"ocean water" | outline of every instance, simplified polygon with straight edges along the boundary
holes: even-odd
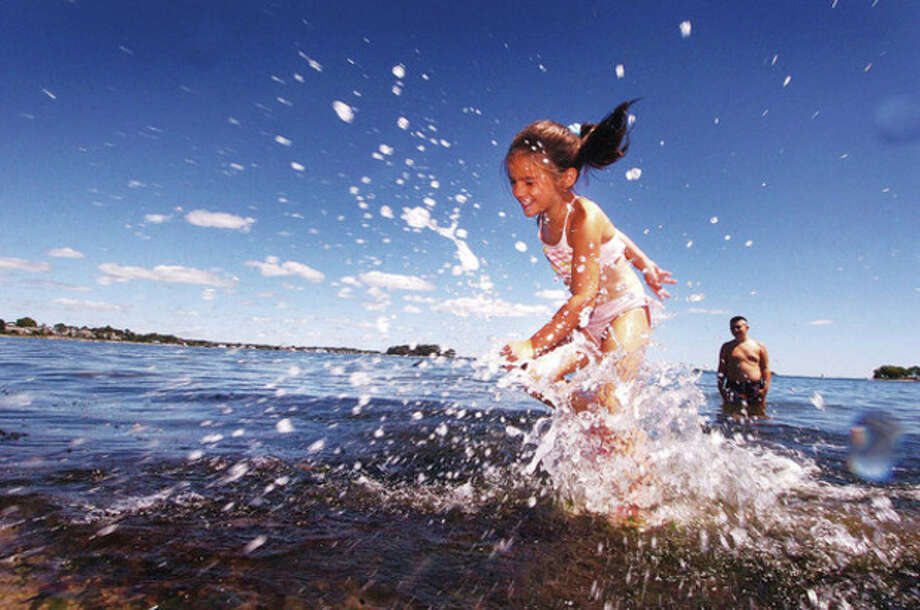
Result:
[[[714,377],[678,366],[648,365],[617,416],[553,412],[512,385],[497,370],[474,360],[213,349],[1,338],[0,360],[0,607],[538,608],[733,607],[915,607],[920,605],[920,422],[920,384],[776,376],[765,421],[744,422],[721,415]]]

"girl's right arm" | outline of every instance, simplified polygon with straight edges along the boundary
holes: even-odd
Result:
[[[647,284],[659,299],[662,300],[671,296],[669,292],[664,288],[663,284],[675,284],[678,282],[671,277],[671,272],[662,269],[653,261],[624,233],[618,229],[615,229],[626,246],[625,251],[625,257],[642,273]]]
[[[570,284],[571,296],[555,314],[551,320],[533,335],[530,339],[534,354],[538,356],[550,350],[567,337],[579,324],[582,312],[594,303],[600,288],[600,264],[599,260],[605,217],[601,214],[590,213],[583,205],[576,205],[573,210],[566,238],[572,246],[572,275]]]

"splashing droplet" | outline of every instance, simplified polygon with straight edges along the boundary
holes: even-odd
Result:
[[[337,100],[332,103],[333,109],[342,121],[348,123],[352,123],[354,119],[354,109],[349,105],[341,101]]]

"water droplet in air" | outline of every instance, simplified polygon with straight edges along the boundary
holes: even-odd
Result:
[[[349,123],[353,122],[354,118],[354,110],[351,106],[341,101],[337,100],[332,103],[333,109],[341,120],[344,122]]]
[[[824,412],[825,408],[825,401],[823,397],[819,392],[815,392],[809,401],[818,409]]]

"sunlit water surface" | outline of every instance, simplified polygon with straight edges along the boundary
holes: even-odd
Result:
[[[649,365],[624,409],[615,417],[555,413],[504,382],[503,375],[475,361],[109,344],[0,338],[0,597],[7,605],[293,607],[622,607],[688,605],[712,607],[899,607],[920,605],[920,423],[920,384],[785,377],[774,378],[766,421],[740,422],[721,416],[713,375],[674,366]],[[887,424],[891,443],[873,443],[873,421]]]

